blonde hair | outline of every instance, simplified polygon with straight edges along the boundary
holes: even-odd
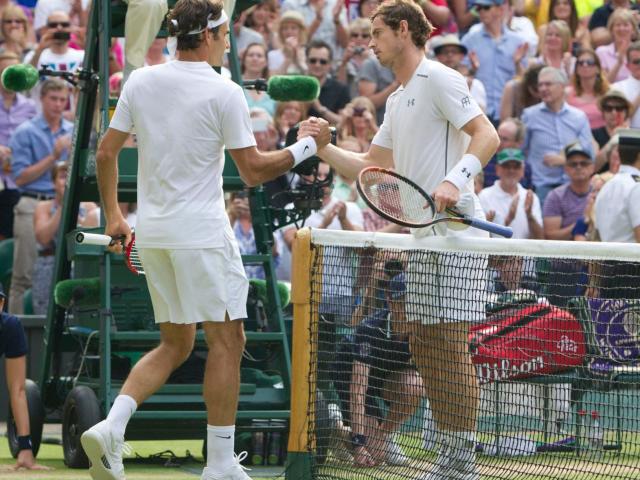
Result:
[[[367,18],[359,17],[352,21],[349,25],[349,34],[364,31],[370,34],[371,28],[371,21]]]
[[[278,37],[282,45],[285,43],[285,39],[282,34],[283,26],[287,23],[294,23],[299,27],[300,31],[298,35],[298,40],[300,44],[305,44],[307,40],[307,28],[304,22],[303,16],[297,11],[290,10],[281,15],[278,25]]]
[[[551,27],[553,27],[557,30],[561,37],[562,41],[562,52],[568,52],[571,47],[572,34],[569,25],[563,20],[551,20],[547,25],[545,33],[545,38],[549,32]]]
[[[616,8],[611,14],[608,20],[607,25],[607,29],[612,33],[614,24],[618,22],[625,22],[630,24],[633,28],[633,33],[631,38],[634,40],[638,39],[640,36],[640,32],[637,25],[633,14],[631,10],[623,8]]]

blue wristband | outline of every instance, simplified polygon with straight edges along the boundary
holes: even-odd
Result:
[[[579,218],[576,222],[574,227],[572,230],[572,236],[581,235],[585,235],[588,229],[588,225],[584,218]]]
[[[18,449],[19,451],[26,450],[33,450],[32,442],[30,434],[25,436],[19,436],[17,437],[18,443]]]

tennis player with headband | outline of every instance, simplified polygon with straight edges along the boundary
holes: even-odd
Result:
[[[367,153],[359,154],[345,151],[331,145],[319,150],[318,155],[344,176],[355,179],[362,169],[369,166],[391,167],[432,194],[439,210],[457,205],[462,196],[467,202],[466,213],[484,218],[478,199],[473,193],[473,180],[497,149],[499,141],[496,131],[470,94],[466,80],[457,72],[443,65],[425,58],[425,44],[433,29],[418,5],[408,0],[389,0],[380,5],[372,15],[372,37],[369,45],[381,63],[392,70],[401,86],[388,98],[384,120]],[[484,300],[471,292],[484,292],[484,261],[454,263],[442,255],[433,255],[428,265],[408,265],[406,315],[411,331],[412,354],[421,375],[441,437],[440,452],[435,464],[421,479],[435,480],[450,479],[475,480],[479,478],[475,463],[475,437],[478,397],[476,374],[468,352],[468,322],[484,319]],[[302,124],[298,137],[322,133],[328,128],[324,120],[312,118]],[[464,231],[440,232],[448,235],[487,236],[485,232],[470,228]],[[354,447],[367,441],[362,438],[355,438]],[[417,235],[433,234],[431,230],[413,232]],[[435,275],[437,282],[426,282]]]
[[[160,345],[136,363],[113,404],[106,419],[85,432],[80,440],[92,464],[89,472],[94,480],[120,480],[125,478],[122,457],[126,425],[138,406],[161,387],[175,368],[182,364],[193,349],[197,323],[202,323],[209,350],[206,366],[203,393],[207,409],[207,464],[201,477],[206,480],[249,480],[234,453],[234,436],[240,377],[240,363],[245,341],[242,319],[246,318],[247,281],[237,245],[225,209],[222,185],[225,146],[235,162],[243,181],[253,186],[277,177],[314,154],[331,139],[329,133],[316,138],[306,137],[282,151],[263,153],[257,150],[247,104],[241,87],[217,74],[207,62],[220,65],[227,46],[228,18],[221,1],[199,0],[179,0],[168,16],[169,35],[177,37],[177,61],[135,70],[124,87],[109,128],[100,143],[97,154],[98,182],[106,219],[105,234],[126,236],[125,245],[131,240],[131,230],[118,208],[117,189],[117,161],[119,152],[134,128],[138,143],[138,213],[136,239],[161,336]]]

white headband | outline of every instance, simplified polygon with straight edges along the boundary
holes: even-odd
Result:
[[[204,28],[192,30],[183,35],[193,35],[201,33],[206,30],[210,30],[215,28],[223,24],[228,21],[228,17],[225,11],[223,9],[219,19],[215,20],[210,19],[211,14],[207,20],[207,24]],[[176,19],[172,19],[171,21],[174,27],[178,30],[178,22]]]

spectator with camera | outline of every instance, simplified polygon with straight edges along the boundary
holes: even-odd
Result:
[[[72,49],[69,45],[71,38],[71,33],[73,29],[69,15],[63,11],[54,11],[48,16],[46,25],[42,31],[40,40],[33,52],[25,58],[25,63],[29,63],[39,69],[46,67],[55,71],[75,71],[81,66],[84,56],[84,51]]]
[[[333,125],[337,124],[340,119],[339,113],[347,104],[350,100],[350,96],[348,87],[331,76],[331,71],[333,60],[333,54],[330,45],[323,41],[315,40],[306,47],[306,62],[308,66],[308,74],[317,78],[320,84],[320,93],[318,98],[311,103],[311,107],[309,111],[309,116],[322,117]]]
[[[355,98],[349,103],[346,106],[340,115],[340,119],[337,128],[339,137],[342,139],[352,137],[356,139],[359,144],[361,151],[367,151],[375,134],[378,132],[378,125],[375,118],[375,108],[372,102],[368,98],[360,96]]]
[[[367,18],[357,18],[350,23],[349,28],[349,43],[345,49],[342,59],[336,71],[336,79],[349,87],[350,96],[353,97],[357,96],[357,78],[364,61],[371,57],[371,52],[368,46],[371,36],[371,21]]]

